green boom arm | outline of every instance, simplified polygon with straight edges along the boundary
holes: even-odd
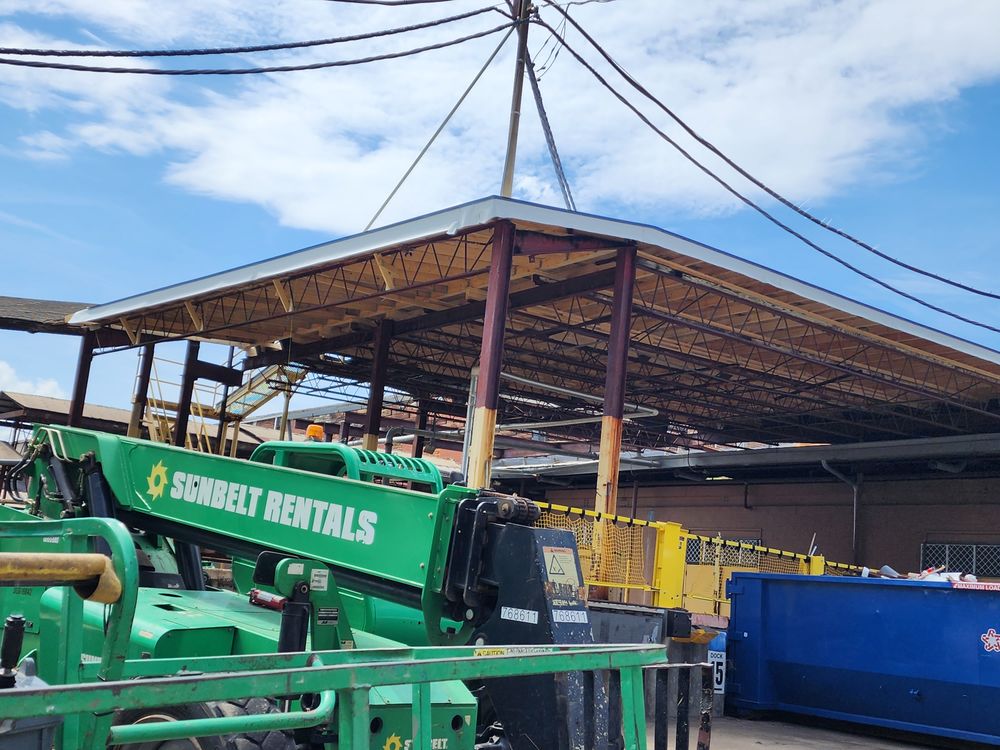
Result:
[[[85,481],[86,467],[96,461],[112,495],[113,514],[133,526],[243,554],[266,548],[327,563],[342,585],[421,608],[431,644],[461,643],[469,635],[463,631],[444,633],[439,626],[447,603],[442,589],[456,507],[461,500],[478,494],[473,490],[452,485],[434,494],[281,466],[198,453],[152,442],[69,427],[36,427],[35,442],[41,452],[34,461],[32,495],[43,515],[57,518],[66,501],[66,485],[92,486]]]

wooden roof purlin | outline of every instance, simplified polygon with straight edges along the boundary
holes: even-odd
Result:
[[[196,335],[259,348],[250,366],[293,361],[330,374],[367,380],[373,332],[379,320],[390,320],[394,331],[386,383],[401,389],[437,390],[459,400],[467,393],[469,372],[478,356],[494,225],[509,220],[516,228],[503,371],[550,386],[597,396],[603,395],[615,253],[625,245],[638,250],[626,399],[659,412],[626,427],[626,438],[659,447],[697,442],[843,442],[990,432],[1000,429],[1000,353],[907,321],[656,228],[496,198],[491,198],[76,314],[71,323],[127,327],[131,336],[166,340]],[[537,421],[593,412],[593,402],[504,381],[500,420],[530,414]],[[596,435],[596,423],[553,431],[578,441]]]

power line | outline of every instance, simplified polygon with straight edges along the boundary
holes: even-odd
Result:
[[[547,2],[553,7],[570,23],[577,29],[598,52],[630,85],[664,112],[692,137],[722,160],[742,176],[779,202],[813,223],[847,240],[873,254],[902,268],[968,292],[994,299],[1000,300],[1000,294],[991,292],[948,278],[893,257],[832,224],[817,217],[788,199],[754,176],[693,129],[672,110],[643,86],[616,61],[577,21],[570,17],[569,13],[555,3]]]
[[[366,226],[364,231],[368,231],[377,220],[437,138],[447,125],[488,68],[514,31],[515,25],[512,25],[508,31],[478,72],[433,134],[381,205]]]
[[[440,3],[454,1],[452,0],[324,0],[327,2],[332,2],[348,4],[388,6],[399,6],[416,5]]]
[[[539,81],[551,68],[557,59],[562,46],[556,42],[554,37],[549,35],[546,40],[546,44],[553,41],[553,46],[545,60],[539,65],[537,73]],[[559,27],[561,33],[565,33],[567,22],[564,17]]]
[[[554,137],[544,105],[540,89],[531,57],[527,52],[525,62],[536,106],[551,159],[564,200],[568,209],[575,211],[576,207],[571,191],[569,183],[564,171],[557,149]]]
[[[395,35],[433,27],[473,17],[493,11],[503,13],[495,6],[487,6],[479,9],[443,18],[396,28],[341,37],[304,41],[247,46],[173,50],[105,50],[83,49],[36,49],[0,47],[0,55],[16,55],[52,57],[165,57],[239,54],[304,48],[337,44]]]
[[[819,245],[784,223],[752,200],[735,189],[698,160],[656,125],[634,105],[619,92],[548,24],[543,20],[536,21],[549,30],[575,59],[582,65],[616,98],[629,109],[643,122],[676,150],[688,161],[743,203],[756,211],[772,223],[813,249],[864,278],[890,291],[929,309],[969,324],[995,332],[1000,334],[1000,328],[965,317],[959,314],[933,304],[902,290],[855,266]]]
[[[13,66],[86,72],[124,74],[179,76],[210,75],[242,75],[301,71],[350,66],[411,56],[425,52],[445,48],[494,34],[512,27],[514,23],[506,23],[487,30],[467,35],[459,38],[402,51],[353,59],[306,64],[258,67],[253,68],[193,69],[131,68],[106,67],[43,61],[0,58],[0,64]]]

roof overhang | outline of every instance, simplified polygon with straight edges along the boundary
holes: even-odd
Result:
[[[632,421],[625,432],[628,445],[666,447],[708,442],[842,442],[991,432],[1000,427],[1000,353],[863,304],[653,226],[492,197],[231,270],[79,311],[69,321],[78,326],[113,326],[125,332],[133,345],[191,337],[232,342],[249,350],[251,367],[292,361],[335,376],[366,380],[370,372],[373,334],[379,320],[392,321],[394,333],[387,384],[401,390],[463,400],[470,370],[476,363],[494,228],[510,221],[516,230],[504,371],[538,382],[538,386],[504,383],[504,419],[533,421],[591,414],[587,401],[553,398],[549,385],[600,396],[603,388],[614,260],[619,247],[635,246],[638,254],[628,376],[629,400],[659,411],[659,416]],[[594,424],[559,430],[567,440],[587,440],[596,430]]]

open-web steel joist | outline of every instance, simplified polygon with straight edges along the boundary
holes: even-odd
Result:
[[[490,272],[498,226],[514,227],[502,352],[502,371],[538,382],[539,387],[505,381],[500,388],[497,422],[561,420],[576,416],[596,416],[596,421],[551,429],[551,438],[597,443],[601,431],[599,406],[546,388],[552,386],[604,397],[613,331],[615,264],[622,248],[635,250],[631,313],[627,330],[626,401],[656,410],[657,414],[623,424],[626,445],[653,448],[739,442],[845,442],[992,432],[1000,429],[1000,354],[873,309],[659,229],[496,198],[488,199],[77,313],[70,322],[86,326],[111,326],[125,331],[132,344],[197,336],[252,347],[250,366],[292,362],[335,376],[370,381],[376,331],[389,331],[385,385],[464,404],[471,371],[481,357]]]

